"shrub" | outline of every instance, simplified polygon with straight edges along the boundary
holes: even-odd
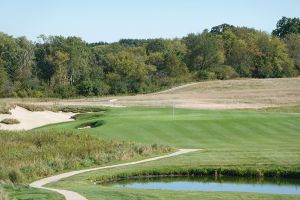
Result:
[[[93,112],[97,112],[106,111],[107,109],[102,107],[86,106],[55,106],[57,107],[49,108],[53,111],[55,111],[69,112],[78,113]]]
[[[66,86],[60,85],[62,86],[58,86],[54,89],[54,93],[58,95],[58,97],[64,98],[75,97],[77,95],[76,92],[76,88],[73,86]]]
[[[1,123],[9,125],[12,124],[18,124],[21,122],[16,119],[10,118],[5,118],[7,119],[3,119],[1,122]]]
[[[13,105],[5,103],[0,103],[0,114],[11,114],[10,111],[10,109],[14,107]]]
[[[213,80],[217,78],[215,72],[205,70],[201,70],[197,72],[196,75],[196,79],[199,80]]]
[[[14,104],[25,109],[29,111],[33,111],[31,112],[38,111],[42,111],[46,110],[46,107],[45,106],[41,106],[32,104],[28,104],[16,103],[18,104]]]
[[[210,69],[210,71],[214,73],[215,74],[217,79],[224,80],[236,78],[238,77],[238,75],[234,68],[230,67],[232,66],[223,65],[219,65],[221,66],[216,66]]]
[[[23,181],[23,176],[19,170],[14,169],[12,170],[8,173],[8,177],[11,182],[14,183],[22,183]]]
[[[18,97],[24,98],[29,96],[28,95],[28,94],[26,90],[19,90],[17,93]]]
[[[96,121],[91,121],[83,123],[76,127],[79,128],[77,129],[88,127],[93,128],[101,126],[105,123],[104,120],[94,120]]]

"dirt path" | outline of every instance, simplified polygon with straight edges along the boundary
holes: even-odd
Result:
[[[155,161],[160,159],[167,158],[184,154],[197,151],[201,149],[179,149],[178,151],[170,154],[151,158],[127,163],[113,165],[94,168],[82,170],[74,171],[69,172],[53,176],[36,181],[30,184],[30,186],[35,188],[44,189],[57,192],[61,194],[65,197],[66,200],[86,200],[88,199],[78,193],[66,190],[56,189],[52,188],[44,187],[44,185],[61,180],[61,179],[69,177],[83,173],[97,170],[114,168],[123,166],[127,166],[132,165],[144,163],[152,161]]]

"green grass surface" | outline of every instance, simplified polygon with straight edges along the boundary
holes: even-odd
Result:
[[[256,200],[260,199],[265,200],[294,200],[299,199],[299,195],[281,195],[263,194],[253,193],[231,192],[212,192],[190,191],[179,191],[157,190],[140,189],[120,188],[105,187],[103,186],[91,184],[89,181],[83,180],[84,176],[78,176],[74,177],[49,185],[58,188],[62,188],[78,192],[86,197],[90,200],[126,200],[157,199],[166,200],[170,199],[183,200],[189,199],[194,200],[213,200],[217,199],[222,200],[238,200],[243,199],[252,200]]]
[[[1,185],[0,183],[0,190],[6,191],[5,192],[5,197],[6,195],[7,199],[22,200],[63,200],[64,198],[63,196],[57,193],[45,190],[39,189],[31,188],[27,186],[21,185]],[[0,198],[2,200],[1,197]]]
[[[76,121],[43,127],[49,129],[75,129],[83,123],[97,119],[106,122],[101,126],[87,130],[92,135],[103,138],[127,140],[151,144],[155,143],[169,145],[180,148],[200,148],[205,150],[180,156],[134,166],[91,172],[69,178],[49,185],[55,187],[77,191],[91,199],[171,199],[183,199],[187,198],[194,199],[238,199],[299,199],[299,195],[277,195],[225,192],[177,192],[114,188],[96,186],[90,183],[100,177],[108,177],[123,174],[131,174],[139,171],[164,170],[195,168],[230,169],[239,170],[248,169],[265,171],[278,169],[299,172],[300,168],[300,114],[252,111],[224,111],[176,109],[174,119],[172,113],[172,109],[166,108],[124,108],[120,109],[111,109],[103,115],[93,118],[83,118]]]
[[[294,148],[298,146],[298,141],[295,141],[295,137],[299,137],[300,128],[299,124],[300,120],[300,114],[258,112],[250,111],[223,111],[176,109],[174,120],[172,114],[172,109],[164,108],[125,108],[121,109],[111,109],[101,116],[94,118],[85,118],[72,122],[58,124],[43,127],[49,129],[76,129],[80,124],[97,119],[105,121],[103,125],[86,131],[95,136],[103,138],[116,139],[135,141],[151,144],[157,143],[180,147],[212,149],[224,149],[232,148],[249,147],[253,149],[256,147],[266,147],[273,149],[277,143],[282,148]]]

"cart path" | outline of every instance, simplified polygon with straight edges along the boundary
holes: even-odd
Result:
[[[44,185],[61,180],[61,179],[69,177],[83,173],[97,170],[114,168],[123,166],[127,166],[132,165],[144,163],[152,161],[161,160],[159,159],[167,158],[184,154],[197,151],[202,149],[179,149],[179,150],[173,153],[161,156],[146,159],[138,161],[131,162],[113,165],[100,167],[93,168],[81,170],[73,171],[53,176],[41,179],[34,182],[30,184],[30,186],[35,188],[44,189],[57,192],[61,194],[65,197],[66,200],[86,200],[88,199],[78,193],[71,191],[59,189],[44,187]]]

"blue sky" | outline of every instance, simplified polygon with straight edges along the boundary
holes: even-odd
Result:
[[[49,35],[78,36],[89,42],[104,41],[110,42],[117,41],[122,38],[158,38],[156,37],[168,38],[181,37],[192,32],[196,33],[202,31],[207,28],[224,23],[228,23],[238,26],[246,26],[270,32],[275,28],[276,23],[282,16],[293,17],[300,17],[300,0],[194,0],[0,0],[0,31],[15,36],[26,36],[32,40],[36,40],[36,37],[41,34]]]

